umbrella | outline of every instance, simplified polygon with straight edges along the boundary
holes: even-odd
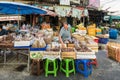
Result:
[[[46,11],[31,5],[24,4],[15,2],[13,2],[1,1],[0,4],[0,13],[9,14],[18,14],[22,15],[27,14],[46,14]]]
[[[7,14],[13,14],[18,15],[18,19],[19,17],[19,15],[32,14],[46,14],[46,11],[41,9],[34,6],[29,5],[15,2],[14,2],[0,1],[0,13]],[[19,26],[19,22],[18,20],[18,24]]]

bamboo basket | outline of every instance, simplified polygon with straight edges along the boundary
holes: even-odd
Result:
[[[63,59],[67,58],[71,58],[76,59],[76,53],[74,52],[61,52],[61,58]]]
[[[76,59],[76,55],[75,48],[73,52],[61,52],[61,58],[63,59],[67,58],[71,58]],[[70,48],[70,47],[69,46],[69,48]]]
[[[118,47],[107,46],[108,50],[108,56],[114,59],[119,62],[120,62],[120,48],[119,47],[117,48]]]
[[[56,59],[58,59],[60,58],[60,54],[61,50],[59,51],[44,51],[43,56],[44,60],[46,58],[53,60]]]

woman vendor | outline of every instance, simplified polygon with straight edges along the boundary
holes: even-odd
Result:
[[[62,44],[62,47],[65,47],[64,44],[65,41],[70,41],[71,39],[71,27],[66,21],[65,23],[64,21],[63,26],[60,31],[59,36],[60,43]]]

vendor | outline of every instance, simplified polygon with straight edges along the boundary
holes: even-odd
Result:
[[[7,31],[4,29],[3,28],[1,24],[0,27],[0,36],[7,35]]]
[[[71,27],[66,21],[65,23],[64,21],[63,26],[60,31],[59,35],[59,39],[62,45],[63,47],[64,45],[64,41],[68,40],[69,42],[71,39]]]

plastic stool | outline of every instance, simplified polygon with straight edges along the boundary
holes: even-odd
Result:
[[[84,77],[88,77],[88,74],[89,76],[92,72],[92,64],[90,64],[91,60],[77,60],[75,61],[76,67],[76,72],[78,72],[84,75]],[[80,65],[83,65],[83,69],[80,68]]]
[[[45,64],[45,76],[48,77],[48,74],[54,74],[54,77],[56,77],[58,68],[58,64],[57,60],[52,60],[46,59]],[[52,65],[53,69],[54,70],[49,70],[50,65]]]
[[[35,74],[40,75],[43,71],[43,61],[41,60],[33,59],[32,62],[32,67],[31,71],[32,69],[31,74]]]
[[[89,63],[96,66],[97,68],[98,66],[98,64],[97,59],[94,59]]]
[[[75,75],[75,68],[74,59],[63,59],[61,62],[60,67],[60,71],[63,71],[66,75],[66,77],[69,77],[69,74],[73,72],[74,72]],[[72,69],[70,69],[70,62],[71,64]],[[65,68],[62,67],[65,65]]]

